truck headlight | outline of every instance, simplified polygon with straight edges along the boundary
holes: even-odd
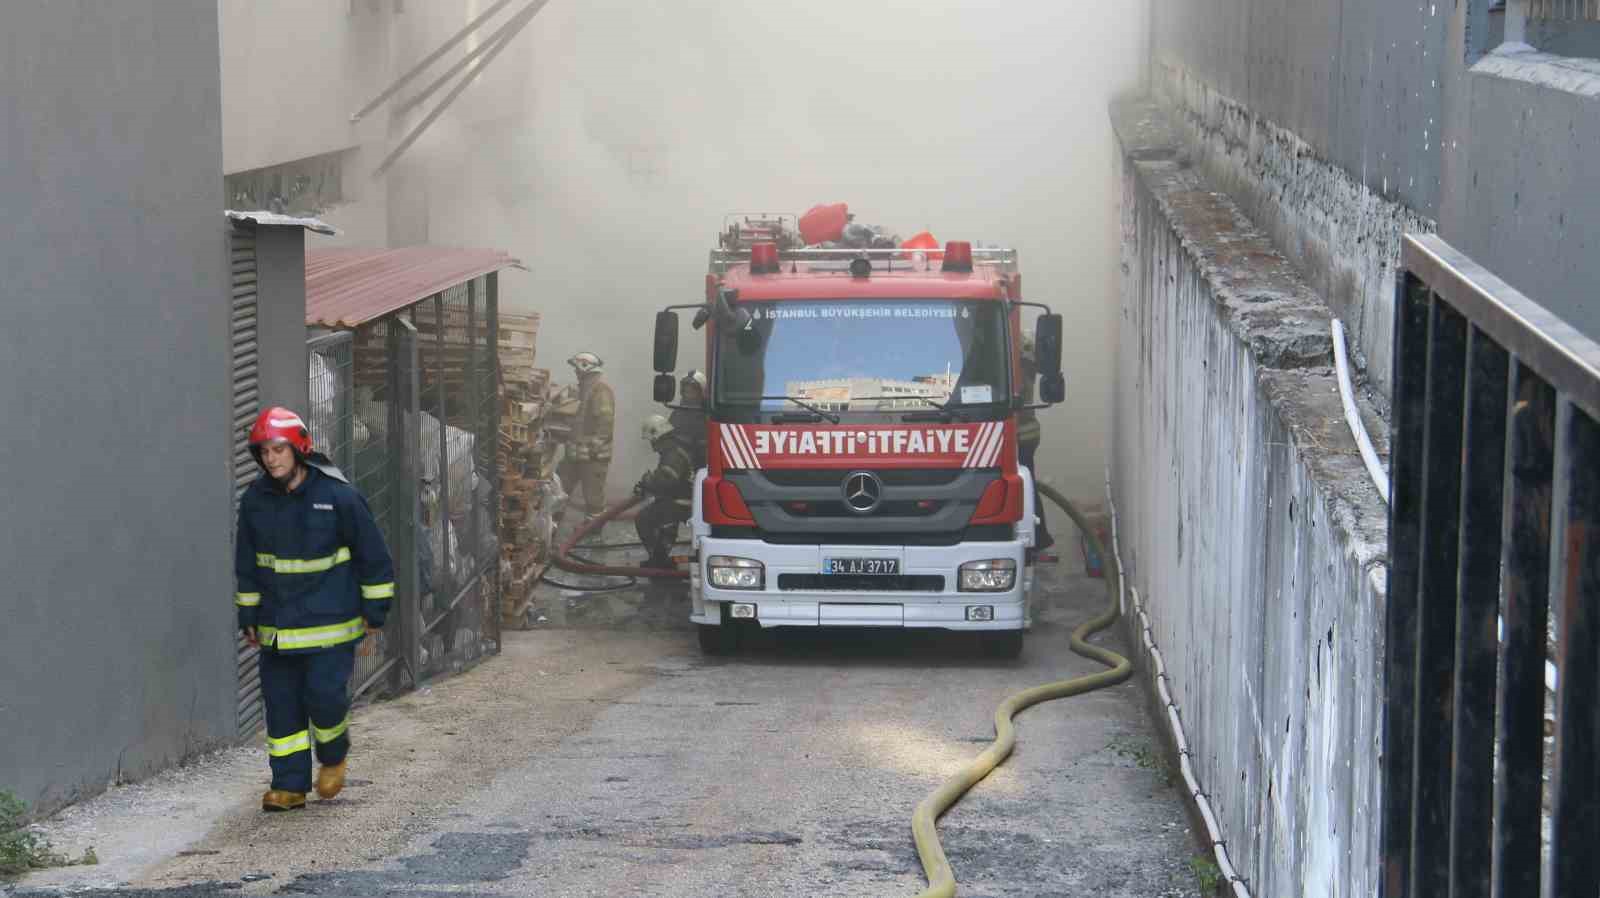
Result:
[[[764,587],[764,564],[753,559],[731,556],[710,556],[707,560],[707,575],[711,586],[722,589],[759,590]]]
[[[1016,581],[1016,561],[1012,559],[989,559],[968,562],[961,565],[958,570],[959,591],[970,592],[1002,592],[1012,589]]]

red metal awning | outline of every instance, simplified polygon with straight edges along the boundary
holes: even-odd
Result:
[[[420,246],[391,249],[342,248],[306,250],[306,318],[308,325],[336,328],[352,328],[407,307],[448,288],[520,263],[503,251]]]

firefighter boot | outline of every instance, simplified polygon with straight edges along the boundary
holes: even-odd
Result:
[[[306,801],[305,793],[280,790],[273,789],[266,792],[262,800],[262,809],[266,812],[280,812],[304,808]]]
[[[338,795],[344,786],[347,765],[347,761],[342,761],[337,764],[329,765],[323,765],[319,770],[316,781],[316,792],[323,799],[331,799]]]

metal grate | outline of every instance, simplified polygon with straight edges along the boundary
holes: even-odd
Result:
[[[1393,444],[1386,655],[1382,894],[1387,898],[1444,895],[1594,896],[1600,889],[1600,817],[1593,805],[1600,778],[1600,710],[1593,699],[1600,684],[1600,406],[1600,347],[1436,237],[1406,237],[1396,306]],[[1546,745],[1547,663],[1557,672],[1549,752]]]
[[[1600,22],[1600,0],[1525,0],[1527,18],[1544,20]]]
[[[945,469],[883,469],[874,471],[886,486],[943,486],[953,483],[967,473],[963,468]],[[842,486],[844,480],[855,469],[841,470],[793,470],[775,469],[762,471],[760,475],[773,484],[783,486]]]

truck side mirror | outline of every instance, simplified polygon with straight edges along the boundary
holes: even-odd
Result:
[[[653,397],[655,402],[659,404],[667,404],[674,400],[676,381],[671,373],[662,373],[655,377],[653,383]]]
[[[1035,350],[1038,370],[1041,377],[1041,398],[1048,402],[1061,401],[1045,398],[1044,385],[1052,375],[1059,375],[1061,371],[1062,341],[1063,318],[1058,314],[1048,313],[1040,316],[1036,325]]]
[[[1049,404],[1056,404],[1065,401],[1066,392],[1064,375],[1058,371],[1054,374],[1042,376],[1039,384],[1040,398],[1042,402]]]
[[[654,370],[660,373],[669,374],[675,370],[678,350],[678,338],[679,326],[677,312],[663,309],[656,314],[654,337]]]

